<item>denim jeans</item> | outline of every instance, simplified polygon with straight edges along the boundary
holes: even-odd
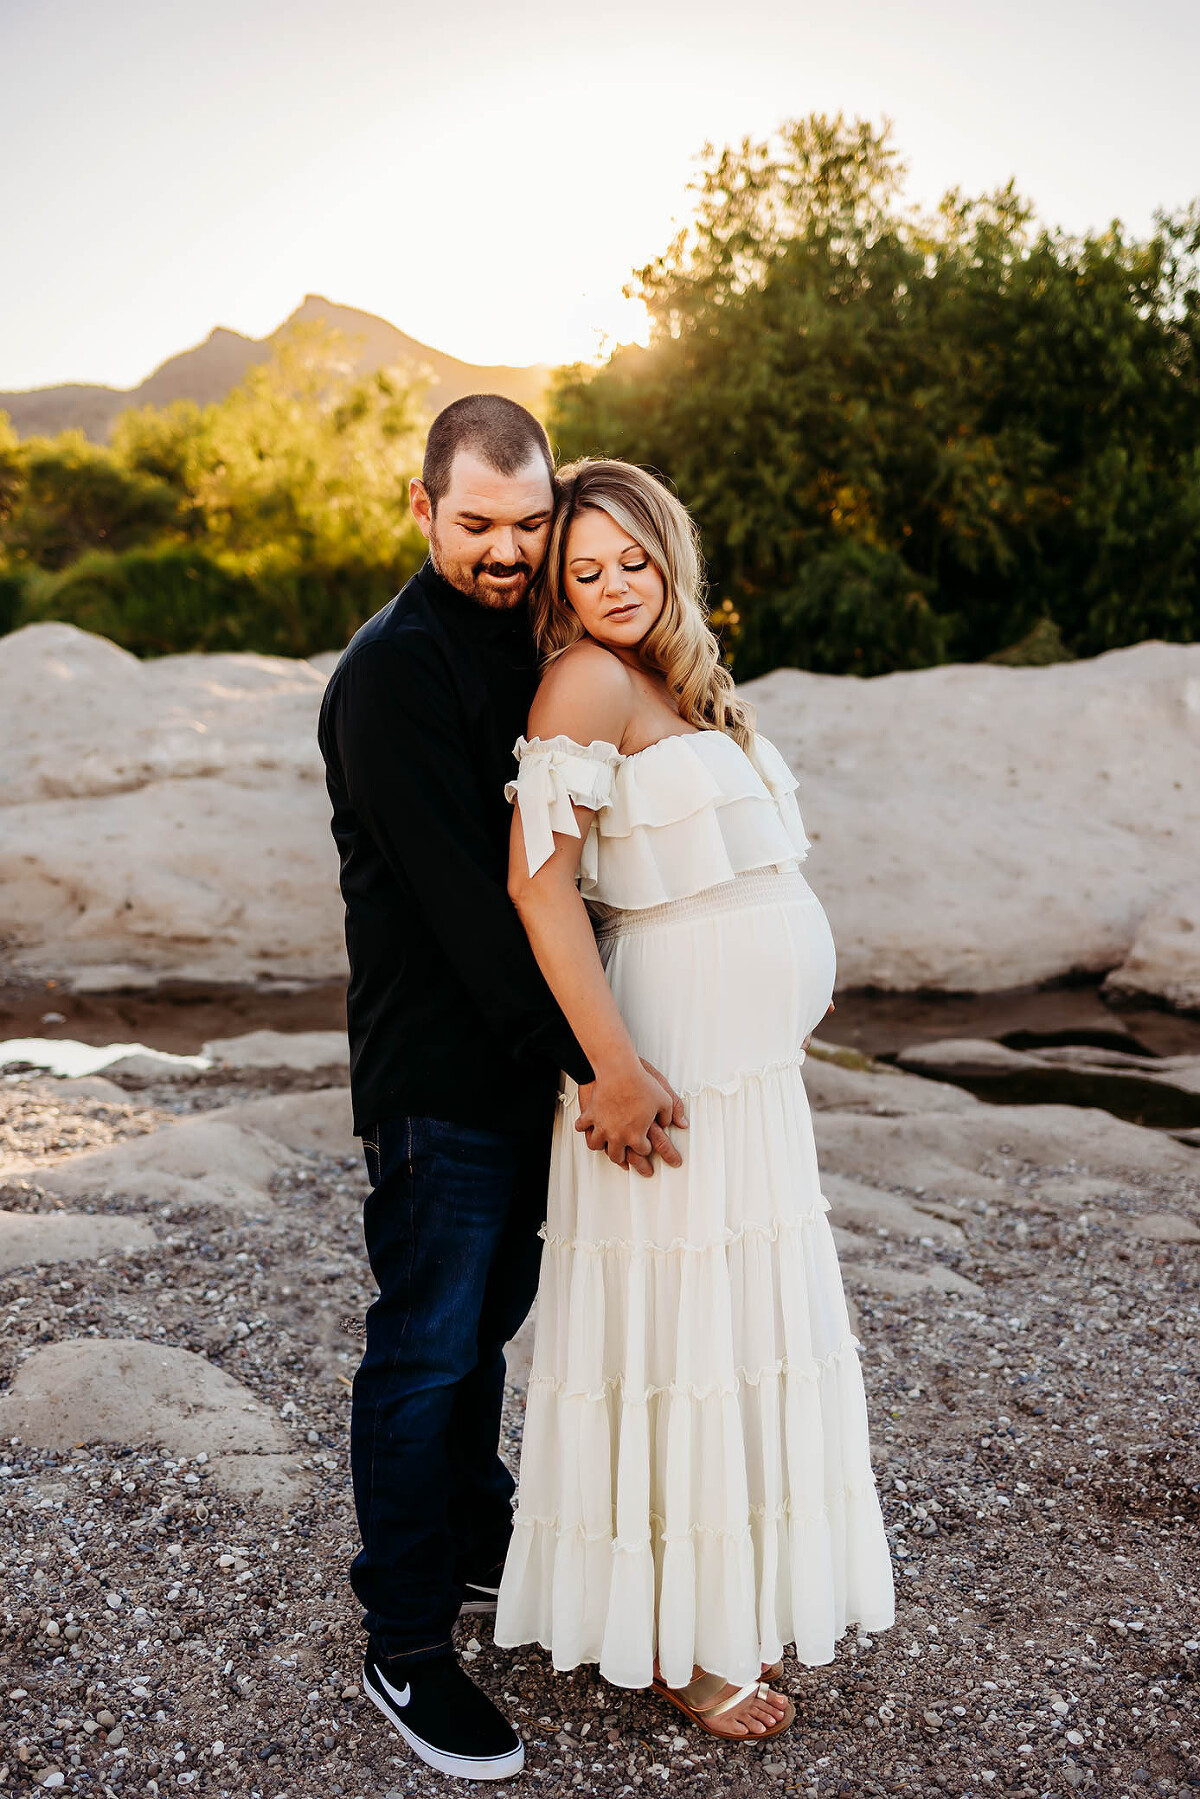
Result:
[[[352,1388],[351,1475],[362,1547],[351,1568],[351,1582],[376,1654],[418,1661],[447,1651],[463,1594],[462,1581],[482,1578],[502,1563],[511,1533],[513,1479],[497,1452],[505,1371],[503,1345],[518,1331],[535,1298],[548,1180],[550,1125],[535,1134],[502,1133],[417,1117],[385,1119],[362,1139],[371,1191],[364,1208],[365,1247],[380,1294],[366,1315],[366,1348]]]

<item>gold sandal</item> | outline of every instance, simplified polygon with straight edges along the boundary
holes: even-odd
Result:
[[[667,1700],[707,1733],[731,1742],[762,1741],[780,1734],[791,1726],[795,1718],[795,1706],[789,1698],[786,1702],[786,1711],[779,1723],[762,1731],[754,1731],[747,1727],[744,1737],[736,1737],[727,1732],[713,1729],[707,1720],[729,1713],[757,1692],[759,1697],[765,1698],[771,1690],[766,1678],[737,1689],[728,1698],[720,1699],[720,1695],[729,1684],[720,1675],[702,1674],[682,1689],[671,1689],[658,1677],[652,1681],[652,1690]]]

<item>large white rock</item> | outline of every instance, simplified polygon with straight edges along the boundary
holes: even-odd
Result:
[[[808,869],[834,923],[842,985],[992,991],[1045,981],[1072,971],[1111,972],[1114,985],[1200,1007],[1200,647],[1148,643],[1088,661],[1043,669],[955,666],[864,680],[781,670],[746,686],[765,730],[795,767],[814,849]],[[341,977],[344,971],[342,914],[315,723],[329,664],[250,655],[178,656],[145,662],[70,626],[44,623],[0,638],[0,940],[10,972],[65,978],[89,988],[180,978],[243,982]]]
[[[341,912],[327,798],[314,730],[326,677],[307,662],[253,655],[178,656],[142,662],[105,640],[62,624],[43,624],[0,638],[0,929],[14,972],[74,978],[93,988],[166,977],[238,982],[339,976],[344,967]]]
[[[838,946],[840,985],[993,991],[1046,981],[1072,971],[1107,972],[1123,987],[1200,1005],[1200,955],[1193,936],[1170,922],[1189,904],[1193,924],[1200,899],[1200,646],[1147,643],[1089,660],[1039,669],[957,665],[866,680],[781,670],[745,686],[761,725],[801,777],[800,803],[814,846],[807,871],[829,914]],[[1185,936],[1191,951],[1187,974],[1182,971],[1178,947]]]
[[[1131,949],[1121,966],[1110,973],[1105,984],[1112,992],[1132,994],[1151,993],[1182,1009],[1200,1011],[1200,875],[1194,874],[1190,885],[1175,892],[1145,916],[1138,927]],[[1193,783],[1200,785],[1200,768],[1193,772]]]
[[[203,1044],[203,1054],[215,1064],[233,1070],[253,1070],[313,1072],[320,1070],[349,1067],[348,1041],[345,1032],[319,1031],[287,1033],[264,1029]]]

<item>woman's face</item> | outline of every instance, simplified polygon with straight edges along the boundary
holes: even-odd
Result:
[[[663,577],[639,544],[607,513],[593,508],[580,511],[569,528],[565,552],[564,594],[590,637],[614,650],[632,650],[642,641],[660,616],[666,599]]]

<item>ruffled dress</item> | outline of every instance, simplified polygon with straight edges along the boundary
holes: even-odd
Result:
[[[571,802],[594,809],[579,874],[609,982],[637,1048],[686,1098],[690,1129],[676,1135],[684,1166],[658,1166],[650,1180],[616,1167],[577,1133],[578,1088],[564,1075],[556,1124],[514,1533],[499,1595],[495,1640],[504,1647],[537,1640],[563,1671],[588,1661],[617,1686],[647,1687],[656,1655],[669,1685],[687,1684],[696,1665],[746,1685],[790,1643],[805,1664],[827,1663],[848,1623],[879,1631],[894,1621],[892,1572],[871,1465],[862,1377],[819,1177],[802,1071],[804,1038],[823,1020],[834,984],[835,955],[826,916],[799,869],[808,848],[787,764],[761,735],[748,753],[718,731],[669,737],[629,757],[607,743],[519,739],[517,798],[531,872],[552,854],[554,832],[578,837]]]

